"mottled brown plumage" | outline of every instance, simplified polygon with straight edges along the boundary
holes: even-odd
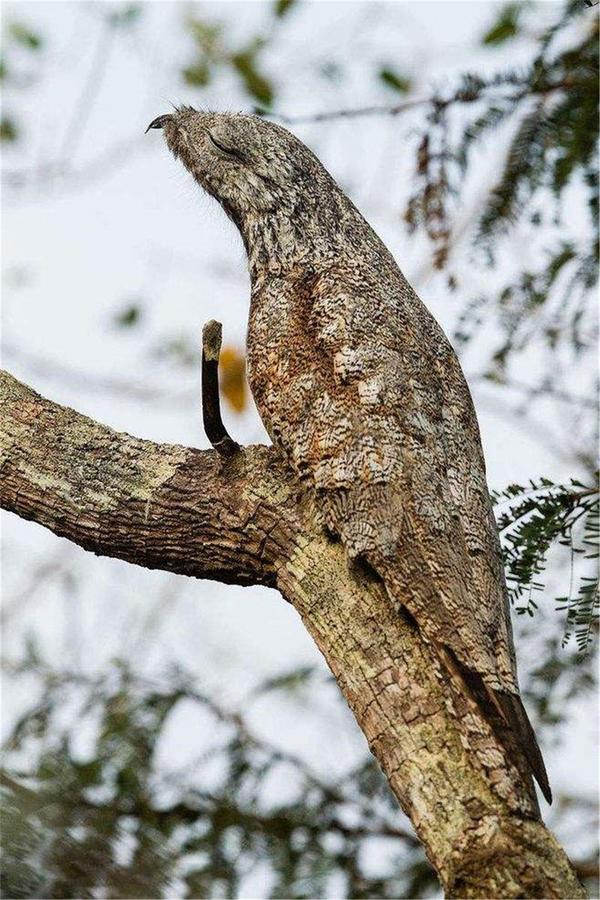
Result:
[[[476,416],[460,365],[445,335],[402,274],[388,250],[310,150],[284,128],[252,116],[198,112],[186,107],[154,121],[164,130],[168,144],[206,191],[215,196],[240,230],[248,254],[252,291],[248,338],[248,372],[254,398],[270,437],[308,488],[324,527],[342,540],[350,559],[365,562],[383,581],[392,602],[405,605],[449,672],[462,678],[467,693],[481,707],[525,781],[529,779],[525,758],[549,800],[550,792],[540,752],[519,695],[507,597],[496,526],[491,508]]]

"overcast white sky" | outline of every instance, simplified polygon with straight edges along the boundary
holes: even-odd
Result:
[[[178,70],[193,58],[192,44],[181,25],[187,12],[226,22],[233,42],[260,30],[269,17],[267,5],[253,2],[147,3],[138,26],[115,34],[98,88],[75,115],[99,46],[106,3],[4,3],[4,20],[28,21],[46,37],[42,78],[31,89],[6,92],[5,109],[15,108],[26,127],[25,141],[2,155],[4,172],[28,172],[24,187],[4,189],[2,245],[4,365],[41,393],[115,427],[146,438],[205,447],[198,397],[198,375],[151,356],[148,349],[181,334],[198,335],[209,317],[223,321],[225,342],[243,346],[248,303],[248,282],[241,242],[217,206],[202,195],[164,147],[159,131],[142,134],[150,119],[168,110],[171,101],[234,109],[249,107],[233,76],[220,77],[203,92],[184,86]],[[137,658],[146,674],[156,673],[166,660],[177,659],[192,667],[225,701],[236,702],[256,679],[320,658],[292,608],[273,591],[195,582],[91,556],[35,526],[4,515],[4,601],[20,605],[5,629],[4,652],[15,655],[28,629],[34,628],[53,660],[96,672],[118,653]],[[419,93],[446,82],[454,72],[498,64],[498,58],[474,46],[498,4],[486,2],[311,2],[294,11],[264,62],[279,89],[276,108],[291,114],[394,100],[370,75],[373,59],[392,62],[412,75]],[[399,222],[412,160],[407,149],[411,120],[367,119],[297,127],[391,248],[403,270],[447,329],[457,313],[441,280],[430,277],[424,241],[408,236]],[[257,709],[254,727],[290,748],[299,748],[325,773],[344,770],[364,750],[363,740],[332,692],[298,713],[274,699]],[[490,395],[477,388],[475,393],[492,487],[544,474],[561,480],[573,473],[573,463],[502,414]],[[554,787],[589,794],[596,777],[595,705],[588,702],[573,710],[576,727],[560,751],[544,748]],[[185,395],[187,399],[154,404],[118,391],[92,389],[84,378],[111,378]],[[245,443],[267,439],[253,408],[240,417],[227,414],[231,433]],[[129,333],[111,327],[114,312],[138,297],[145,307],[141,327]],[[330,85],[315,76],[316,63],[334,59],[346,66],[350,77],[340,85]],[[193,736],[191,723],[179,722],[165,754],[171,758],[190,751],[177,735]],[[77,586],[69,593],[60,574],[36,579],[36,571],[50,562],[71,573]],[[39,174],[63,158],[75,175],[49,182]],[[4,696],[5,722],[28,699],[20,690]],[[535,642],[518,642],[523,673],[534,662]],[[493,153],[481,164],[479,179],[491,181],[497,161]],[[464,290],[475,290],[480,274],[461,272]],[[461,201],[467,213],[477,186],[468,183]],[[539,4],[540,23],[554,14],[555,3]],[[513,62],[528,55],[526,40],[510,51]],[[477,355],[464,362],[468,372],[477,370]]]

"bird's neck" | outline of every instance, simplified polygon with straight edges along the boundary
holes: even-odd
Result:
[[[253,213],[245,216],[238,225],[246,248],[250,273],[253,281],[266,276],[284,276],[309,269],[318,270],[329,266],[348,250],[348,221],[347,208],[343,210],[332,203],[327,207],[319,209],[307,208],[299,204],[294,209],[279,209],[265,213]]]
[[[266,215],[248,216],[244,222],[241,231],[248,257],[248,267],[253,280],[267,275],[284,276],[309,265],[316,266],[324,262],[333,251],[334,240],[328,235],[320,234],[315,222],[280,211]]]

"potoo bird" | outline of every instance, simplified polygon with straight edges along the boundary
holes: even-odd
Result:
[[[200,112],[186,106],[154,120],[148,128],[162,128],[168,145],[203,189],[216,198],[240,231],[247,252],[252,286],[247,346],[249,384],[269,436],[309,492],[324,528],[343,542],[349,560],[364,564],[382,580],[391,602],[408,611],[443,666],[459,679],[530,786],[532,771],[549,803],[551,794],[541,753],[519,694],[508,602],[498,536],[486,482],[485,467],[476,415],[460,364],[446,336],[400,271],[392,255],[317,158],[298,138],[282,127],[252,115]]]

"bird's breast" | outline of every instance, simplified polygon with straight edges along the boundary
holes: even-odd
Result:
[[[263,287],[254,288],[252,295],[247,340],[247,365],[248,379],[256,405],[271,439],[276,443],[282,431],[289,432],[290,428],[299,427],[316,389],[314,345],[308,332],[309,295],[305,285],[280,279],[273,279]]]

